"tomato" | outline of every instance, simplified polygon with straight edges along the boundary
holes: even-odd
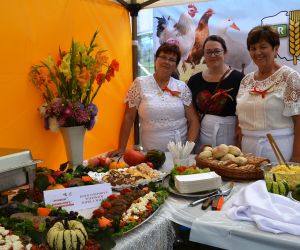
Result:
[[[178,166],[180,167],[176,167],[176,171],[182,173],[185,171],[186,171],[186,167],[184,166]]]
[[[112,207],[112,204],[110,202],[106,201],[102,203],[101,206],[106,209],[108,209]]]
[[[107,197],[109,200],[113,200],[118,199],[119,195],[115,194],[112,194]]]
[[[124,195],[125,194],[133,191],[131,190],[133,189],[128,188],[124,188],[124,189],[120,191],[120,194]]]

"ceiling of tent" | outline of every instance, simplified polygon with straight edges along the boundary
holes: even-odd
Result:
[[[129,4],[141,4],[141,8],[151,8],[175,5],[189,4],[195,2],[207,2],[212,0],[112,0],[115,2],[123,2]]]

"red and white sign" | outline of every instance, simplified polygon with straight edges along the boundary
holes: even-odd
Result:
[[[101,201],[108,197],[112,193],[112,189],[110,184],[101,184],[91,185],[61,189],[44,191],[44,198],[45,204],[49,204],[55,207],[61,207],[68,211],[78,211],[84,209],[91,208],[95,208],[100,206]]]

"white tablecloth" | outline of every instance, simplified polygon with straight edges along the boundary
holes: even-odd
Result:
[[[235,196],[241,188],[249,184],[248,182],[236,182],[234,187],[229,197],[228,197],[221,211],[202,210],[200,205],[193,207],[189,207],[188,205],[193,199],[180,197],[173,195],[170,196],[165,203],[160,215],[178,224],[191,228],[190,240],[196,242],[213,246],[225,249],[239,250],[241,249],[246,250],[250,249],[265,250],[283,250],[293,250],[300,249],[300,237],[288,234],[281,234],[279,235],[258,230],[255,224],[251,222],[230,220],[226,215],[226,210],[230,207]],[[165,171],[169,171],[173,166],[171,156],[167,153],[167,161],[163,168]],[[192,161],[195,156],[191,156]]]

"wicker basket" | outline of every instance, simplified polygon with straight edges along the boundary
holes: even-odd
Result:
[[[221,176],[232,179],[241,180],[255,180],[264,178],[263,171],[261,170],[261,166],[269,162],[269,160],[265,158],[261,157],[257,157],[252,155],[244,155],[245,158],[247,158],[247,165],[240,166],[235,163],[231,161],[221,161],[214,159],[202,159],[197,156],[195,157],[196,165],[200,168],[209,168],[214,171]]]

